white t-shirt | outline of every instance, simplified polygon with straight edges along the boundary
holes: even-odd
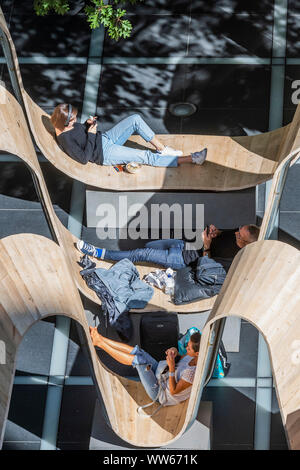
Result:
[[[182,379],[192,384],[193,382],[196,369],[196,366],[190,366],[188,362],[191,362],[193,358],[187,354],[177,363],[175,371],[175,379],[177,383]],[[162,403],[166,406],[175,405],[179,402],[186,400],[190,395],[192,387],[189,387],[181,392],[175,395],[171,395],[169,388],[169,378],[167,381],[167,386],[165,390],[165,399],[167,400]]]

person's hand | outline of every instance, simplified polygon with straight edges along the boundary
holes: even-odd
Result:
[[[210,248],[212,240],[213,237],[212,237],[211,233],[205,229],[202,233],[203,245],[203,249],[205,250]]]
[[[211,245],[212,239],[217,237],[220,233],[220,232],[212,223],[208,228],[208,230],[205,229],[202,233],[203,244],[204,250],[207,249],[209,249]]]
[[[218,236],[220,232],[212,223],[209,227],[209,234],[210,234],[212,238],[214,238]]]
[[[174,352],[174,357],[175,357],[179,354],[177,349],[174,347],[172,347],[168,349],[165,351],[166,356],[168,353],[168,352],[172,352],[170,351]]]
[[[166,359],[167,364],[170,372],[174,372],[175,370],[175,355],[173,350],[172,349],[168,351]]]
[[[88,132],[95,134],[96,134],[97,130],[97,123],[95,120],[89,127]]]

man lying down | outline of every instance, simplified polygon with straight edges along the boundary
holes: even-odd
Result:
[[[252,224],[242,226],[237,229],[223,230],[217,229],[214,225],[210,225],[208,229],[202,232],[203,246],[200,250],[191,250],[186,248],[186,241],[175,239],[164,239],[147,242],[144,248],[139,248],[132,250],[110,250],[103,248],[96,247],[82,240],[77,242],[77,248],[84,254],[104,260],[119,261],[126,258],[134,263],[145,262],[152,264],[156,264],[166,268],[170,268],[177,270],[194,264],[199,257],[206,256],[210,257],[221,263],[227,272],[233,259],[240,249],[253,242],[257,241],[259,234],[259,227]]]
[[[133,263],[145,262],[176,270],[175,289],[173,300],[175,304],[182,304],[214,296],[219,292],[235,255],[245,246],[258,240],[259,232],[259,227],[253,224],[247,224],[236,229],[222,230],[211,225],[202,232],[203,246],[200,250],[189,250],[185,241],[176,239],[169,239],[157,240],[146,243],[145,247],[132,250],[112,250],[96,247],[82,240],[77,242],[77,249],[84,254],[104,260],[120,261],[126,258]]]

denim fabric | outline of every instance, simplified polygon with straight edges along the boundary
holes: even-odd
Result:
[[[142,349],[137,345],[136,345],[130,354],[134,355],[132,366],[136,368],[140,378],[142,384],[145,390],[148,395],[153,401],[157,398],[159,387],[157,379],[155,375],[156,370],[158,366],[158,362],[149,354]]]
[[[129,147],[124,146],[124,144],[133,133],[137,133],[147,142],[152,140],[155,134],[138,114],[135,114],[123,120],[116,125],[111,129],[102,134],[103,161],[103,165],[109,165],[126,164],[133,161],[147,165],[165,167],[177,167],[177,157],[164,155],[164,156],[157,152],[152,152],[149,150],[134,149]]]
[[[126,258],[134,263],[143,262],[147,262],[153,264],[157,264],[167,268],[169,267],[175,270],[180,269],[186,266],[183,259],[182,251],[184,247],[184,242],[181,240],[157,240],[146,244],[145,248],[140,248],[133,250],[124,251],[114,250],[105,250],[104,259],[115,261],[119,261]]]
[[[182,250],[184,249],[185,243],[183,240],[175,239],[161,239],[152,241],[146,243],[145,247],[150,248],[160,249],[163,250],[167,250],[172,247],[173,248],[174,247],[178,248]]]
[[[133,309],[144,308],[151,299],[154,292],[154,288],[148,285],[140,279],[138,271],[131,261],[127,259],[124,259],[110,267],[110,269],[100,268],[96,268],[95,272],[98,277],[104,284],[106,288],[113,298],[115,309],[114,316],[119,316],[124,312]]]

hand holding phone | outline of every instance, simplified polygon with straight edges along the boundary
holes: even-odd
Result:
[[[96,124],[97,122],[98,116],[92,116],[90,115],[87,121],[86,120],[87,124],[92,125]]]
[[[97,131],[97,122],[96,120],[90,124],[88,130],[88,132],[94,133],[94,135]]]

